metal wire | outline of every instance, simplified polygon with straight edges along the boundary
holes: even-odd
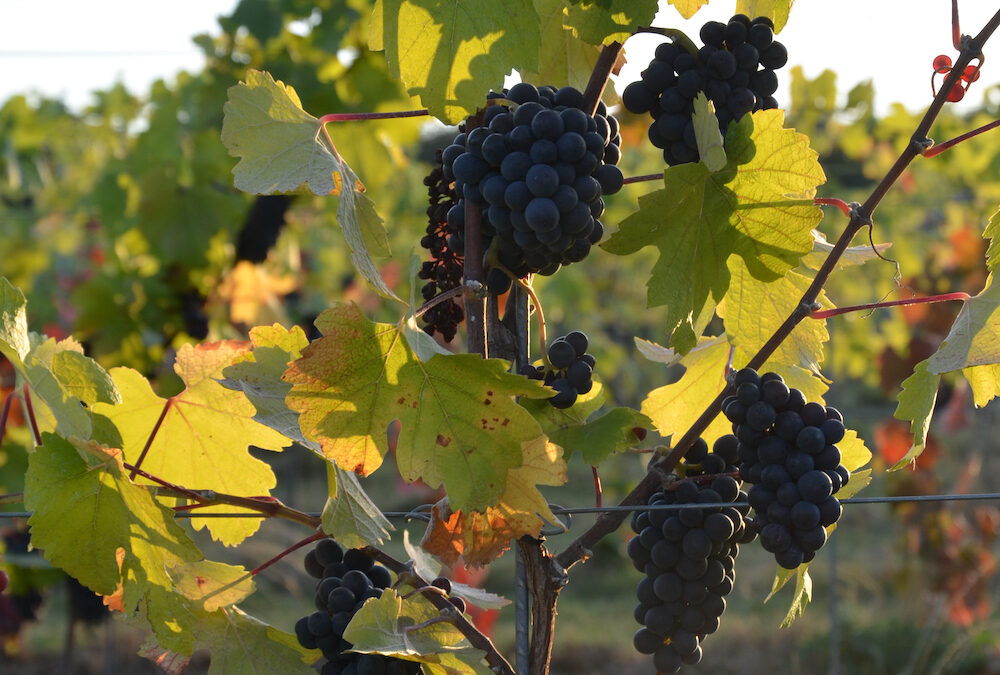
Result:
[[[551,512],[556,515],[593,514],[661,510],[685,510],[747,506],[747,502],[720,502],[718,503],[697,503],[615,506],[589,507],[573,507],[567,508],[556,505],[550,505]],[[840,504],[868,504],[1000,500],[1000,493],[974,493],[968,494],[917,495],[902,496],[854,497],[840,500]],[[178,518],[267,518],[266,514],[254,512],[209,512],[185,511],[174,514]],[[387,518],[396,519],[429,521],[431,504],[423,504],[409,511],[388,511],[382,513]],[[33,512],[23,511],[0,511],[0,518],[30,518]],[[558,534],[564,532],[564,528],[555,525],[551,530],[547,529],[545,534]],[[321,512],[305,512],[310,517],[321,517]],[[567,518],[566,531],[573,525],[571,518]]]

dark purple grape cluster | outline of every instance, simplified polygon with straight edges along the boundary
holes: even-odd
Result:
[[[776,108],[778,104],[774,96],[778,83],[775,71],[787,64],[787,49],[774,39],[773,22],[767,17],[750,18],[739,13],[726,24],[710,20],[699,32],[704,45],[697,53],[689,53],[676,41],[665,42],[657,47],[654,58],[643,73],[641,80],[628,85],[621,96],[627,110],[636,114],[650,113],[654,119],[648,134],[653,145],[662,149],[665,162],[670,166],[699,160],[692,117],[694,100],[701,91],[714,103],[720,129],[724,136],[730,123],[753,111]]]
[[[578,396],[590,392],[593,386],[592,376],[596,361],[595,357],[587,351],[589,344],[587,336],[582,331],[573,331],[550,342],[547,351],[549,369],[544,365],[523,367],[521,374],[533,379],[542,381],[556,390],[557,394],[547,400],[554,407],[561,409],[570,408],[576,401]]]
[[[835,494],[850,480],[850,472],[841,463],[841,453],[836,444],[845,437],[842,413],[834,408],[807,401],[801,391],[787,386],[780,375],[772,372],[760,375],[753,369],[745,368],[734,375],[735,394],[724,399],[723,412],[732,423],[739,442],[738,456],[740,477],[752,486],[748,493],[748,502],[755,512],[753,526],[760,536],[761,545],[774,555],[778,564],[789,570],[811,560],[827,540],[826,527],[836,523],[843,509]]]
[[[740,544],[753,541],[756,535],[744,518],[749,510],[739,481],[730,474],[736,473],[737,441],[732,435],[717,440],[711,452],[701,438],[692,446],[678,471],[686,477],[653,495],[648,505],[695,504],[733,504],[729,506],[636,511],[630,524],[637,536],[630,540],[627,550],[634,566],[646,575],[637,586],[638,603],[633,616],[643,626],[634,635],[634,646],[640,653],[652,655],[655,667],[662,674],[676,673],[684,664],[693,665],[701,661],[703,640],[718,629],[726,604],[725,597],[732,591],[735,577],[734,566]]]
[[[392,584],[392,576],[388,569],[376,563],[360,549],[344,550],[334,539],[323,539],[305,557],[305,570],[318,581],[315,596],[316,611],[298,621],[295,626],[295,632],[300,644],[307,649],[320,649],[327,660],[320,671],[320,675],[418,675],[421,669],[418,663],[372,654],[356,654],[346,652],[354,646],[343,639],[343,634],[354,615],[369,598],[380,598],[383,590]]]
[[[583,260],[605,232],[599,219],[605,210],[602,196],[620,191],[624,178],[616,165],[621,157],[619,127],[602,102],[593,117],[583,112],[584,94],[572,87],[555,88],[522,83],[489,96],[496,103],[483,110],[482,125],[465,133],[465,126],[443,153],[444,176],[453,181],[459,200],[447,213],[447,222],[456,239],[449,238],[449,247],[460,253],[464,252],[463,233],[466,201],[482,209],[483,251],[493,250],[487,257],[487,266],[495,268],[486,281],[492,293],[506,292],[512,282],[493,262],[520,278],[529,273],[552,274],[562,265]]]
[[[423,182],[428,189],[429,205],[427,209],[428,225],[420,244],[431,253],[431,259],[423,262],[417,276],[427,282],[422,289],[422,297],[426,302],[441,293],[457,287],[462,283],[464,258],[449,242],[455,234],[448,226],[448,212],[458,199],[451,185],[451,181],[445,178],[442,163],[442,151],[436,153],[434,166]],[[433,306],[422,315],[425,331],[430,334],[438,331],[447,343],[454,339],[458,325],[464,320],[464,311],[460,301],[448,300]]]

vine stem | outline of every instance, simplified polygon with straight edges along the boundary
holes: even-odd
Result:
[[[307,514],[287,506],[278,500],[270,497],[264,498],[246,497],[211,491],[197,491],[177,485],[140,469],[128,463],[123,463],[124,468],[158,485],[162,488],[183,497],[196,501],[200,507],[214,506],[223,504],[243,508],[261,513],[267,516],[280,518],[299,523],[313,529],[319,529],[322,519]]]
[[[162,411],[149,435],[145,444],[135,464],[135,468],[129,476],[130,480],[134,480],[161,426],[173,402],[173,398],[168,398],[163,407]]]
[[[601,481],[597,466],[591,465],[595,494],[595,507],[600,509],[603,505],[603,493]]]
[[[42,445],[42,440],[38,424],[35,415],[30,392],[30,387],[27,382],[23,386],[23,396],[28,418],[36,445]]]
[[[317,532],[297,542],[270,559],[253,569],[247,574],[254,576],[268,568],[296,550],[316,541],[327,538],[327,534],[323,532]]]
[[[9,494],[4,494],[0,495],[0,505],[20,504],[23,503],[24,497],[24,493],[13,493]]]
[[[998,10],[975,38],[963,39],[961,52],[953,69],[946,78],[941,90],[936,94],[912,136],[911,141],[862,205],[857,205],[850,210],[850,220],[796,307],[746,366],[754,368],[761,367],[798,324],[812,312],[819,294],[855,235],[863,228],[871,226],[873,213],[886,194],[895,184],[908,166],[929,145],[928,132],[941,111],[952,88],[958,81],[966,65],[982,53],[982,47],[1000,25],[1000,10]],[[726,387],[707,407],[666,456],[651,465],[649,472],[621,502],[622,507],[643,504],[662,482],[662,477],[671,471],[688,450],[720,412],[722,400],[730,393],[731,387]],[[602,514],[589,529],[578,537],[555,557],[555,563],[566,569],[588,557],[593,546],[604,537],[616,530],[626,517],[618,512]]]
[[[397,111],[383,112],[379,113],[375,112],[357,113],[336,113],[324,115],[319,119],[320,124],[324,124],[332,122],[359,121],[393,119],[423,116],[429,115],[428,109],[419,109],[421,110]]]
[[[449,616],[449,620],[469,641],[474,647],[485,652],[487,661],[494,672],[500,675],[517,675],[513,668],[489,638],[476,628],[464,615],[457,611],[448,598],[441,594],[438,589],[430,590],[431,585],[414,571],[411,564],[402,562],[385,552],[372,546],[365,546],[362,550],[369,556],[398,575],[406,575],[408,579],[406,583],[420,590],[424,597],[440,611]]]
[[[953,300],[969,300],[972,296],[964,292],[955,292],[946,294],[924,297],[881,302],[835,308],[827,310],[813,311],[809,316],[814,319],[823,319],[851,312],[889,307],[929,303],[934,303]]]
[[[543,309],[540,301],[530,284],[518,278],[512,280],[528,294],[535,308],[538,319],[540,348],[543,362],[548,368],[551,365],[548,358],[547,351],[547,335]]]
[[[623,180],[623,184],[628,184],[658,180],[663,178],[663,173],[646,174],[628,177]]]
[[[942,153],[954,146],[964,141],[1000,126],[1000,119],[999,119],[985,125],[937,145],[930,147],[922,152],[923,156],[929,158],[933,157]]]
[[[460,295],[466,290],[463,284],[443,292],[426,302],[414,312],[414,318],[418,318],[434,306]]]
[[[14,397],[13,392],[10,392],[3,403],[2,408],[0,408],[0,446],[2,446],[3,437],[4,437],[9,414]]]

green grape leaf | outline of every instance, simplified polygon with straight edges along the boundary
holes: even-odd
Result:
[[[306,661],[316,660],[308,652],[298,645],[294,636],[274,628],[245,613],[237,607],[227,607],[203,616],[195,629],[196,633],[197,647],[207,649],[212,655],[208,675],[243,675],[259,673],[272,673],[284,675],[315,675],[316,671]]]
[[[345,238],[351,250],[351,260],[355,267],[375,290],[384,297],[404,303],[387,285],[377,269],[369,251],[374,242],[376,255],[388,255],[388,246],[383,221],[375,209],[373,203],[356,187],[361,185],[360,181],[348,164],[341,159],[339,162],[340,174],[344,179],[337,210],[337,219]]]
[[[709,0],[668,0],[668,4],[672,5],[681,15],[684,19],[689,19],[706,4],[708,4]]]
[[[301,357],[301,350],[309,344],[303,329],[297,326],[289,330],[275,323],[272,327],[258,326],[251,329],[249,336],[254,349],[236,358],[232,364],[223,368],[224,378],[218,381],[226,388],[242,392],[256,409],[254,420],[318,453],[320,452],[318,444],[305,438],[301,432],[298,421],[298,414],[288,408],[284,399],[293,386],[281,379],[289,363]]]
[[[371,256],[388,256],[388,245],[383,222],[369,199],[363,194],[364,188],[356,174],[338,153],[320,120],[305,112],[294,89],[274,80],[269,73],[249,69],[245,81],[229,88],[229,101],[225,104],[222,140],[231,154],[241,159],[233,170],[236,188],[255,194],[301,192],[307,188],[319,196],[334,194],[339,196],[337,215],[338,223],[352,252],[351,259],[357,269],[377,292],[388,298],[400,300],[387,286],[375,266]]]
[[[522,81],[548,84],[558,87],[569,85],[579,87],[588,81],[600,51],[599,47],[574,37],[572,32],[564,25],[566,17],[564,0],[533,0],[533,5],[541,20],[541,44],[538,69],[534,71],[520,70]]]
[[[679,361],[687,369],[678,381],[651,391],[641,405],[641,412],[650,418],[660,435],[678,437],[688,429],[715,398],[727,385],[725,375],[730,347],[724,336],[716,338],[703,338],[698,345]],[[730,424],[722,415],[716,417],[701,436],[711,446],[717,438],[732,432]]]
[[[974,405],[979,408],[983,407],[993,399],[1000,394],[1000,365],[984,365],[963,369],[963,374],[972,388]]]
[[[724,141],[715,112],[714,106],[707,98],[703,92],[699,92],[694,101],[694,108],[693,121],[700,160],[712,173],[722,170],[727,164]]]
[[[495,506],[479,511],[453,510],[447,496],[432,507],[430,522],[421,543],[424,549],[437,556],[447,565],[453,565],[461,557],[467,565],[487,565],[509,547],[510,541],[526,534],[537,538],[545,521],[551,524],[559,523],[536,485],[558,486],[566,483],[566,465],[559,447],[542,436],[523,446],[524,464],[508,473],[506,491]]]
[[[940,375],[934,373],[929,370],[929,359],[917,364],[912,375],[901,383],[903,388],[898,397],[898,404],[894,414],[896,418],[911,421],[911,432],[914,438],[912,448],[889,470],[898,470],[911,464],[924,450],[940,382]]]
[[[774,23],[775,33],[779,32],[784,28],[795,0],[738,0],[737,4],[736,13],[742,13],[752,18],[763,16],[771,18]]]
[[[528,410],[539,423],[544,433],[549,436],[563,429],[584,424],[589,417],[600,409],[604,403],[605,397],[603,385],[599,380],[594,379],[592,388],[588,393],[578,396],[576,401],[571,407],[564,409],[557,409],[550,404],[547,399],[525,399],[519,402],[521,406]]]
[[[191,601],[192,605],[206,612],[212,612],[218,609],[231,606],[245,599],[255,591],[255,584],[253,578],[245,568],[208,560],[201,560],[175,566],[167,572],[179,594]]]
[[[565,25],[569,26],[576,37],[585,42],[594,45],[609,44],[614,41],[623,42],[631,36],[637,27],[651,24],[657,10],[657,0],[612,0],[608,3],[597,0],[582,0],[566,7]]]
[[[623,451],[639,442],[633,430],[638,427],[649,428],[653,426],[653,422],[643,414],[628,407],[616,407],[583,424],[571,426],[550,433],[550,440],[564,448],[566,456],[579,451],[585,464],[598,465],[611,455]]]
[[[222,377],[223,369],[237,359],[243,358],[250,348],[247,343],[228,341],[181,347],[176,356],[175,370],[186,386],[182,392],[167,399],[157,396],[146,379],[136,371],[124,368],[112,369],[112,376],[124,401],[120,405],[95,404],[94,410],[112,420],[121,432],[125,460],[132,465],[145,453],[141,467],[156,477],[191,488],[211,488],[220,492],[248,496],[266,496],[277,482],[268,464],[248,454],[249,445],[278,452],[290,443],[288,438],[254,420],[255,408],[243,393],[225,388],[216,379]],[[237,545],[260,527],[259,518],[191,518],[192,526],[198,529],[207,527],[213,538],[229,546]],[[199,512],[232,511],[232,506],[221,505],[205,508]]]
[[[976,296],[966,301],[952,325],[950,332],[936,353],[928,359],[927,370],[931,373],[940,374],[974,366],[1000,364],[1000,285],[993,285],[991,275],[986,289]]]
[[[381,0],[377,5],[369,46],[373,49],[384,48],[390,72],[404,83],[409,94],[417,96],[430,113],[445,123],[455,124],[485,104],[485,98],[491,87],[499,88],[511,68],[537,71],[541,39],[538,16],[530,0],[480,0],[474,3],[463,3],[456,0]]]
[[[221,138],[229,153],[241,159],[233,170],[236,188],[254,194],[267,194],[309,191],[320,196],[335,193],[338,188],[335,177],[340,167],[335,151],[321,140],[319,120],[303,110],[298,96],[292,87],[275,80],[268,72],[247,70],[245,81],[228,88],[228,102],[223,107],[224,116]]]
[[[19,366],[27,355],[30,348],[27,325],[26,300],[22,292],[14,286],[4,277],[0,277],[0,353],[7,357],[15,367]]]
[[[389,531],[395,529],[361,486],[356,474],[345,471],[335,464],[329,462],[327,467],[329,495],[322,513],[322,530],[336,539],[345,547],[354,548],[370,545],[377,546],[384,544],[390,537]]]
[[[324,455],[346,470],[366,475],[377,469],[388,449],[385,428],[397,418],[402,424],[396,458],[400,474],[408,481],[421,479],[433,488],[444,484],[455,508],[476,510],[493,505],[504,491],[508,472],[522,465],[522,445],[542,435],[539,425],[511,397],[543,398],[551,394],[539,383],[506,372],[506,362],[494,359],[483,360],[477,355],[434,355],[428,362],[419,362],[397,325],[370,323],[356,306],[341,305],[321,314],[314,323],[324,336],[307,347],[287,371],[284,379],[294,385],[286,400],[291,409],[299,412],[303,434],[321,444]]]
[[[984,232],[984,237],[990,240],[989,246],[986,254],[987,260],[987,267],[991,272],[995,270],[1000,260],[1000,210],[998,210],[991,218]]]
[[[648,306],[668,305],[667,332],[682,327],[685,335],[693,333],[693,321],[711,300],[720,302],[731,285],[727,262],[732,254],[740,255],[753,277],[772,282],[797,265],[801,256],[813,249],[812,230],[822,217],[822,211],[811,202],[817,185],[826,180],[814,150],[809,149],[807,137],[782,127],[783,111],[769,110],[745,116],[728,128],[725,146],[728,162],[724,171],[712,172],[699,162],[669,167],[664,174],[664,188],[639,198],[639,210],[624,220],[618,230],[602,246],[611,253],[625,255],[653,245],[661,252],[647,285]],[[678,347],[676,334],[670,345]]]
[[[82,354],[82,348],[72,337],[59,341],[32,333],[29,337],[29,350],[25,356],[13,363],[30,388],[35,419],[40,432],[58,432],[63,436],[97,440],[113,446],[121,439],[109,420],[93,412],[92,405],[99,401],[116,401],[118,396],[108,373],[95,362]]]
[[[193,609],[183,598],[175,593],[174,584],[166,570],[178,565],[201,560],[203,556],[175,520],[171,510],[157,502],[149,488],[131,483],[123,466],[121,453],[90,442],[71,443],[55,435],[44,434],[43,443],[30,456],[25,488],[25,506],[34,513],[29,520],[33,544],[42,550],[49,561],[98,593],[119,596],[123,611],[132,614],[140,600],[144,604],[148,620],[162,645],[187,655],[193,652]]]
[[[716,310],[724,320],[725,332],[737,351],[734,357],[734,364],[742,364],[759,351],[796,307],[813,280],[795,271],[790,271],[779,279],[768,282],[755,278],[741,259],[734,256],[728,262],[730,281],[729,291]],[[824,357],[824,344],[830,339],[825,320],[807,318],[799,324],[770,357],[761,370],[763,372],[779,365],[794,366],[816,373]],[[832,304],[822,292],[818,299],[822,308],[832,308]]]
[[[68,350],[58,352],[52,355],[50,366],[53,375],[69,395],[90,406],[98,402],[112,404],[120,403],[120,397],[109,373],[95,361],[78,352]]]
[[[849,267],[864,264],[872,260],[876,259],[892,246],[891,242],[887,243],[876,244],[874,248],[870,245],[848,247],[837,262],[836,269],[840,270]],[[814,243],[812,251],[802,258],[801,264],[813,270],[819,270],[834,247],[834,244],[828,241],[823,233],[818,230],[813,230]]]
[[[449,622],[435,622],[416,630],[412,627],[439,617],[439,610],[421,595],[413,595],[404,601],[393,588],[385,590],[381,597],[368,600],[355,616],[344,633],[344,639],[352,643],[354,652],[375,653],[421,663],[434,664],[438,671],[450,675],[463,675],[488,674],[483,652],[474,649],[457,628]],[[463,660],[455,659],[463,655]]]

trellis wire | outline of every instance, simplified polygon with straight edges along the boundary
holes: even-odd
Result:
[[[670,504],[587,507],[565,507],[550,505],[553,515],[599,514],[613,512],[628,512],[658,510],[681,510],[743,506],[748,506],[746,502],[735,502]],[[865,504],[966,501],[1000,500],[1000,493],[971,493],[967,494],[916,495],[870,497],[855,497],[839,500],[841,504]],[[187,511],[174,514],[178,518],[266,518],[270,515],[257,512],[213,512],[199,513],[195,511]],[[425,504],[408,511],[387,511],[382,513],[386,518],[429,521],[431,516],[427,509],[431,504]],[[26,511],[0,511],[0,518],[31,518],[32,512]],[[321,518],[322,512],[305,512],[307,516]],[[570,527],[559,528],[559,534]]]
[[[565,533],[572,527],[572,515],[577,514],[594,514],[659,510],[681,510],[748,506],[747,502],[727,502],[723,503],[703,503],[640,505],[567,508],[550,504],[550,511],[555,515],[567,516],[566,525],[548,525],[541,533],[547,536]],[[524,564],[518,548],[514,546],[516,555],[515,572],[516,619],[515,624],[516,663],[519,672],[525,672],[529,649],[530,613]],[[871,497],[854,497],[840,500],[841,504],[871,504],[1000,500],[1000,493],[972,493],[967,494],[915,495]],[[831,628],[830,636],[831,661],[828,675],[839,675],[839,620],[834,596],[830,611]],[[266,514],[254,512],[234,512],[230,513],[210,512],[200,514],[196,512],[186,511],[174,514],[178,518],[266,518]],[[430,521],[429,504],[423,504],[409,511],[383,511],[385,518]],[[838,574],[836,563],[837,552],[835,537],[831,544],[831,574],[835,588]],[[0,518],[29,518],[33,514],[27,511],[11,512],[0,511]],[[306,512],[309,516],[320,517],[321,512]]]

